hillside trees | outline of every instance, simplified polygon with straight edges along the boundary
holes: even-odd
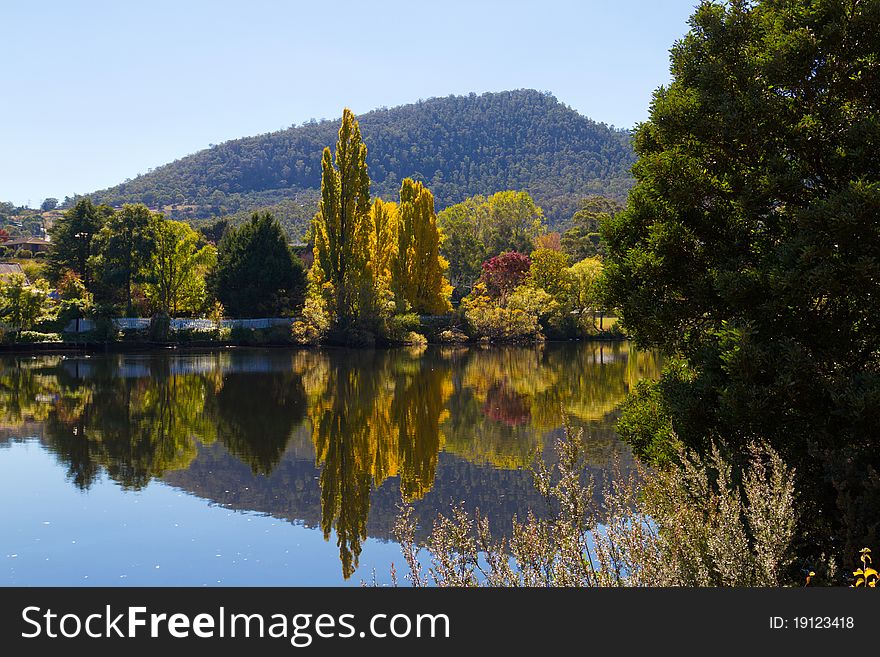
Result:
[[[582,116],[547,93],[526,89],[478,95],[451,96],[369,113],[360,117],[361,131],[370,149],[371,194],[393,199],[405,177],[421,180],[434,194],[438,211],[473,195],[512,189],[525,190],[543,207],[551,224],[565,222],[576,208],[578,199],[592,192],[623,199],[631,184],[630,168],[634,159],[628,132],[613,129]],[[322,182],[321,155],[324,147],[335,141],[340,119],[308,124],[268,134],[231,141],[180,159],[112,188],[92,194],[93,201],[120,205],[125,202],[143,202],[152,207],[163,207],[168,218],[207,218],[221,205],[229,213],[243,213],[245,221],[254,209],[295,200],[296,208],[272,208],[292,237],[300,237],[314,212],[313,199]]]

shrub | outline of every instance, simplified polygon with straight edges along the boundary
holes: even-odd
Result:
[[[487,520],[477,511],[472,515],[459,506],[438,517],[424,548],[432,566],[424,571],[416,541],[412,507],[404,505],[394,528],[413,585],[466,586],[775,586],[794,582],[787,576],[795,524],[794,473],[770,447],[752,443],[745,467],[736,470],[714,447],[706,458],[680,452],[679,465],[654,472],[641,470],[633,477],[618,477],[603,489],[603,506],[594,503],[592,483],[584,477],[582,431],[575,435],[568,428],[557,444],[558,466],[537,465],[534,484],[547,502],[549,517],[540,519],[530,512],[524,522],[514,518],[511,539],[495,540],[490,534]]]
[[[210,328],[193,328],[178,330],[173,332],[172,337],[173,341],[182,343],[191,342],[211,342],[219,340],[228,339],[231,337],[231,330],[227,328],[208,327]]]
[[[524,299],[518,300],[514,297],[519,305],[507,306],[490,298],[483,283],[477,283],[471,296],[462,301],[464,315],[475,336],[497,341],[512,341],[534,339],[540,336],[540,327],[537,315]]]
[[[228,335],[230,339],[238,344],[255,346],[266,345],[290,344],[292,340],[292,328],[284,325],[262,329],[246,328],[238,326],[233,327]]]
[[[21,248],[15,252],[15,257],[19,259],[32,259],[34,255],[32,251],[27,249]]]
[[[37,343],[60,342],[63,340],[59,333],[46,333],[42,332],[25,330],[20,332],[16,341],[23,343]]]
[[[392,343],[407,343],[412,334],[419,335],[420,323],[419,315],[412,313],[393,315],[386,320],[384,328],[382,332],[382,337]]]
[[[291,336],[294,342],[301,344],[317,345],[327,333],[330,327],[330,315],[326,312],[323,300],[318,294],[308,294],[302,312],[302,319],[295,321],[291,328]]]
[[[118,341],[121,337],[121,333],[110,317],[105,315],[98,315],[95,319],[95,329],[87,335],[91,339],[100,342],[113,342]]]

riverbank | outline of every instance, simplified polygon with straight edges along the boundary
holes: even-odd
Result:
[[[592,336],[568,339],[551,339],[504,341],[491,341],[471,338],[444,340],[434,336],[423,341],[415,342],[376,343],[368,346],[329,343],[325,345],[306,345],[290,340],[273,339],[267,336],[257,336],[253,339],[239,340],[181,340],[155,341],[144,339],[126,339],[113,341],[88,339],[78,340],[74,338],[56,341],[22,342],[0,343],[0,354],[24,354],[111,353],[181,351],[221,351],[260,348],[274,349],[293,348],[329,348],[346,347],[359,349],[404,347],[425,344],[455,346],[469,346],[492,345],[501,346],[539,344],[554,344],[584,342],[627,342],[628,337],[620,333],[606,332]]]

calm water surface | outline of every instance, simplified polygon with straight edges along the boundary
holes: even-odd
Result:
[[[497,534],[508,531],[512,516],[543,507],[531,484],[530,464],[536,454],[552,459],[552,445],[561,432],[563,413],[583,431],[590,470],[601,479],[617,457],[626,467],[632,460],[613,430],[617,407],[636,380],[659,375],[658,358],[621,343],[580,343],[521,348],[429,348],[364,351],[252,350],[205,354],[2,357],[0,365],[0,585],[338,585],[387,580],[390,563],[403,564],[391,532],[400,499],[412,500],[422,528],[455,502],[483,511]]]

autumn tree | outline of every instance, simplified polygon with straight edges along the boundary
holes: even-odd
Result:
[[[438,222],[443,234],[442,253],[449,263],[449,277],[461,297],[461,289],[468,290],[480,276],[482,262],[501,253],[512,251],[528,253],[534,249],[536,239],[544,233],[546,229],[543,211],[526,191],[504,191],[488,196],[475,196],[445,209],[439,215]]]
[[[444,275],[449,263],[439,254],[440,235],[431,192],[420,183],[408,178],[403,181],[400,191],[400,204],[398,210],[398,236],[396,253],[392,263],[392,281],[399,308],[408,308],[419,314],[442,314],[452,309],[448,299],[452,289]]]
[[[371,302],[372,282],[368,265],[370,257],[370,183],[366,162],[367,149],[362,140],[357,120],[351,110],[345,108],[336,144],[335,161],[329,148],[324,148],[322,161],[321,198],[313,226],[315,263],[312,269],[313,281],[327,296],[335,324],[343,328],[353,325],[361,309],[366,309]]]
[[[601,310],[603,305],[602,291],[602,274],[603,270],[602,261],[597,257],[583,259],[568,268],[569,292],[569,298],[566,306],[583,320],[588,313],[591,318],[591,324],[595,324],[595,314]]]
[[[566,254],[556,250],[548,249],[539,249],[531,253],[531,261],[528,278],[531,286],[545,291],[561,304],[565,303],[570,293],[569,258]]]
[[[378,290],[391,289],[392,267],[397,254],[398,228],[399,220],[397,203],[387,202],[377,198],[372,205],[370,217],[370,265]]]
[[[527,255],[516,252],[505,252],[483,263],[480,281],[484,284],[488,296],[493,299],[504,298],[518,286],[525,282],[531,268],[531,260]]]

